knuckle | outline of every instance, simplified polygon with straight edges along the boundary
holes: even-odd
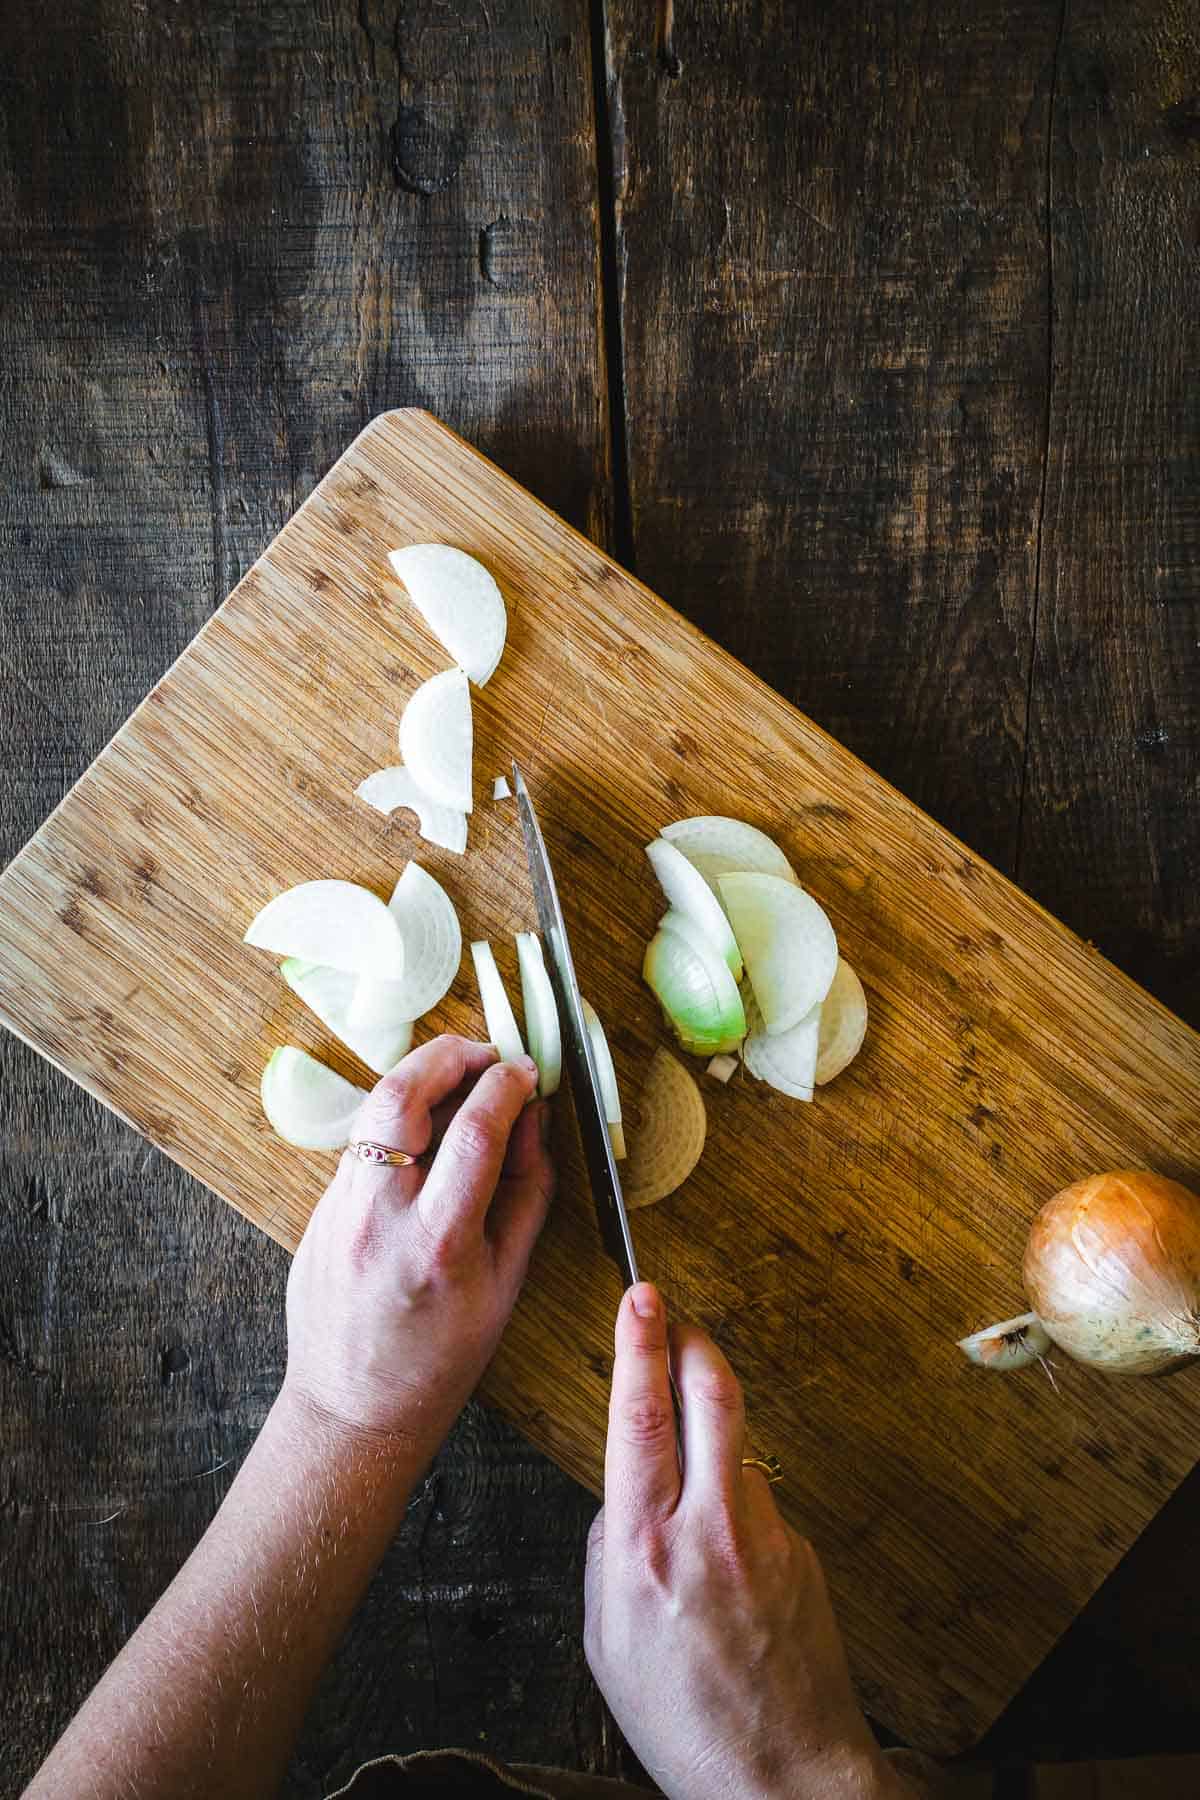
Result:
[[[627,1443],[634,1446],[659,1445],[668,1434],[674,1432],[674,1415],[671,1406],[658,1395],[643,1394],[630,1397],[622,1406],[620,1416],[621,1431]]]
[[[469,1163],[490,1161],[503,1147],[506,1136],[500,1121],[487,1110],[475,1110],[468,1112],[464,1110],[455,1120],[452,1133],[454,1148],[461,1161]]]
[[[741,1386],[733,1372],[727,1367],[708,1369],[692,1386],[693,1397],[702,1405],[718,1413],[734,1414],[740,1412],[743,1403]]]
[[[401,1128],[411,1108],[414,1087],[413,1078],[402,1066],[378,1082],[368,1102],[372,1129],[385,1133],[392,1128]]]

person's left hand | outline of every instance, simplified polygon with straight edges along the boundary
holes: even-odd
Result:
[[[323,1422],[366,1438],[398,1440],[422,1457],[432,1456],[490,1360],[516,1299],[552,1193],[554,1173],[544,1141],[550,1115],[545,1101],[527,1105],[537,1081],[533,1061],[502,1065],[491,1046],[444,1035],[414,1050],[376,1086],[357,1116],[352,1136],[421,1155],[440,1137],[431,1167],[365,1164],[347,1152],[311,1218],[290,1271],[287,1307],[289,1350],[283,1395],[316,1412]]]

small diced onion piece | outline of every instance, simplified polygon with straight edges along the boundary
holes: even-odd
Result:
[[[1025,1367],[1047,1355],[1052,1347],[1052,1341],[1036,1313],[1029,1312],[986,1328],[958,1341],[958,1346],[972,1364],[998,1372],[1008,1372]]]
[[[507,778],[503,773],[495,777],[493,784],[493,800],[497,801],[512,797],[512,790]]]
[[[727,1054],[720,1054],[712,1057],[706,1068],[706,1074],[725,1085],[730,1081],[738,1066],[738,1059],[735,1055]]]

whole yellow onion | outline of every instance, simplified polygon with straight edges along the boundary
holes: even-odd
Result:
[[[1147,1375],[1170,1372],[1200,1354],[1200,1198],[1180,1184],[1145,1171],[1120,1171],[1090,1176],[1066,1188],[1044,1206],[1031,1226],[1024,1262],[1024,1280],[1031,1306],[1052,1341],[1075,1360],[1110,1373]]]

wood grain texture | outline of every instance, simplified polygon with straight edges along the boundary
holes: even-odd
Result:
[[[863,758],[1009,873],[1014,865],[1027,701],[1046,392],[1045,162],[1055,11],[1038,0],[886,7],[864,0],[829,11],[782,0],[708,1],[675,9],[670,47],[656,41],[638,0],[611,0],[609,70],[634,565],[644,580]]]
[[[609,0],[607,90],[635,565],[651,585],[1195,1024],[1197,701],[1196,421],[1187,399],[1198,309],[1195,216],[1196,19],[1192,8],[1118,0],[937,6],[696,4],[648,15],[628,0]],[[994,1754],[1081,1755],[1195,1747],[1200,1681],[1190,1645],[1200,1593],[1195,1475],[1135,1547],[988,1740]]]
[[[5,271],[0,327],[0,759],[5,773],[0,862],[16,853],[367,419],[390,404],[429,403],[497,455],[578,526],[603,539],[612,503],[596,265],[596,192],[588,5],[571,0],[386,8],[361,0],[181,0],[167,8],[67,1],[49,14],[9,7],[0,19],[0,240]],[[282,1370],[284,1256],[157,1151],[7,1034],[0,1034],[4,1115],[0,1146],[0,1566],[10,1571],[0,1644],[0,1734],[7,1778],[18,1787],[203,1530],[268,1406]],[[616,1772],[621,1755],[578,1644],[582,1551],[594,1502],[487,1408],[471,1408],[334,1663],[305,1730],[291,1784],[296,1795],[325,1794],[366,1754],[452,1742]]]
[[[464,862],[430,850],[354,801],[353,785],[390,753],[398,710],[445,656],[382,579],[390,544],[436,538],[477,551],[497,575],[510,606],[509,651],[475,704],[479,784],[513,754],[527,767],[566,897],[581,978],[610,1024],[619,1077],[629,1094],[662,1029],[637,972],[659,905],[639,847],[669,817],[709,810],[745,815],[777,836],[834,920],[873,1004],[867,1052],[819,1103],[805,1109],[744,1082],[708,1094],[710,1142],[682,1193],[638,1219],[639,1252],[681,1311],[712,1330],[745,1380],[754,1440],[787,1462],[784,1508],[815,1537],[828,1563],[861,1689],[873,1713],[917,1743],[948,1751],[976,1738],[1196,1459],[1192,1382],[1107,1383],[1070,1366],[1005,1382],[969,1369],[952,1338],[1013,1308],[1023,1235],[1035,1204],[1081,1169],[1146,1164],[1195,1183],[1200,1166],[1197,1041],[1182,1024],[426,414],[384,415],[361,436],[0,882],[0,1012],[14,1028],[282,1243],[295,1244],[327,1173],[329,1160],[280,1150],[257,1110],[257,1077],[272,1045],[291,1039],[351,1070],[240,932],[265,897],[317,873],[349,876],[385,892],[404,858],[417,851],[448,885],[468,936],[491,936],[510,975],[512,933],[530,922],[527,873],[512,816],[482,800]],[[614,1277],[603,1256],[569,1132],[562,1194],[486,1392],[540,1446],[592,1487],[601,1472]],[[431,1024],[478,1033],[483,1024],[465,971]]]

